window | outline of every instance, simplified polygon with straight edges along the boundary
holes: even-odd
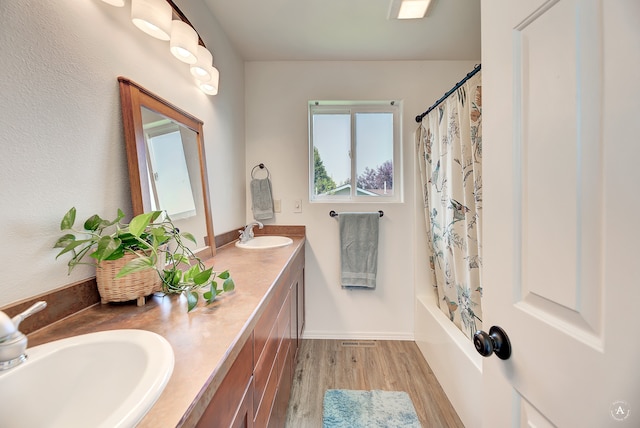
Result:
[[[309,106],[310,175],[310,201],[317,202],[324,200],[334,202],[342,200],[351,202],[384,201],[393,202],[401,200],[400,135],[400,104],[394,101],[365,102],[343,101],[310,101]]]

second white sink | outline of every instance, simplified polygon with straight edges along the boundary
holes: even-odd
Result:
[[[282,236],[277,236],[264,235],[260,236],[257,236],[248,241],[244,243],[240,243],[238,240],[235,245],[239,248],[250,249],[266,249],[282,247],[292,244],[293,240],[290,238]]]
[[[87,427],[122,428],[135,426],[154,404],[168,382],[174,367],[174,355],[170,344],[162,337],[152,332],[141,330],[114,330],[87,334],[59,340],[27,349],[27,360],[18,366],[0,373],[0,425],[5,428],[50,427]]]

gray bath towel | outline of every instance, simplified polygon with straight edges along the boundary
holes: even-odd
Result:
[[[341,282],[343,288],[357,287],[362,288],[375,288],[376,284],[379,228],[379,213],[340,213],[338,218],[339,222],[341,258]]]
[[[274,213],[272,193],[270,180],[268,177],[263,179],[252,179],[250,185],[252,200],[252,208],[254,219],[261,220],[270,219],[274,217]]]

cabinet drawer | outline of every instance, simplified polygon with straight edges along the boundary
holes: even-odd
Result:
[[[281,428],[285,426],[287,409],[290,396],[292,380],[292,372],[291,359],[292,357],[291,350],[290,346],[285,349],[280,349],[278,360],[283,362],[283,370],[279,382],[268,427]]]
[[[232,422],[230,426],[232,428],[248,428],[253,426],[253,390],[252,386],[253,378],[251,378],[246,388],[241,402],[239,406]]]
[[[277,359],[278,376],[279,382],[282,382],[281,378],[286,375],[284,374],[288,372],[290,377],[291,373],[291,356],[290,352],[291,344],[291,338],[284,338],[282,341],[278,350]],[[289,376],[288,383],[291,379]]]
[[[263,399],[269,378],[270,375],[275,366],[276,356],[278,344],[277,329],[277,325],[273,323],[271,331],[263,351],[255,366],[254,373],[254,414],[257,413],[258,407]]]
[[[266,427],[270,418],[272,407],[276,392],[278,383],[277,380],[277,375],[275,365],[275,360],[274,358],[272,369],[269,374],[262,399],[257,408],[255,413],[254,427]]]
[[[291,311],[290,298],[292,294],[288,293],[285,300],[282,305],[277,321],[278,331],[278,337],[280,341],[286,339],[290,339],[291,335],[290,326],[291,315]]]

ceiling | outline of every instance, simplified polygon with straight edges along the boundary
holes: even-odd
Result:
[[[248,61],[291,60],[480,60],[480,0],[435,0],[428,17],[415,20],[403,20],[387,19],[391,0],[204,0],[241,56]]]

